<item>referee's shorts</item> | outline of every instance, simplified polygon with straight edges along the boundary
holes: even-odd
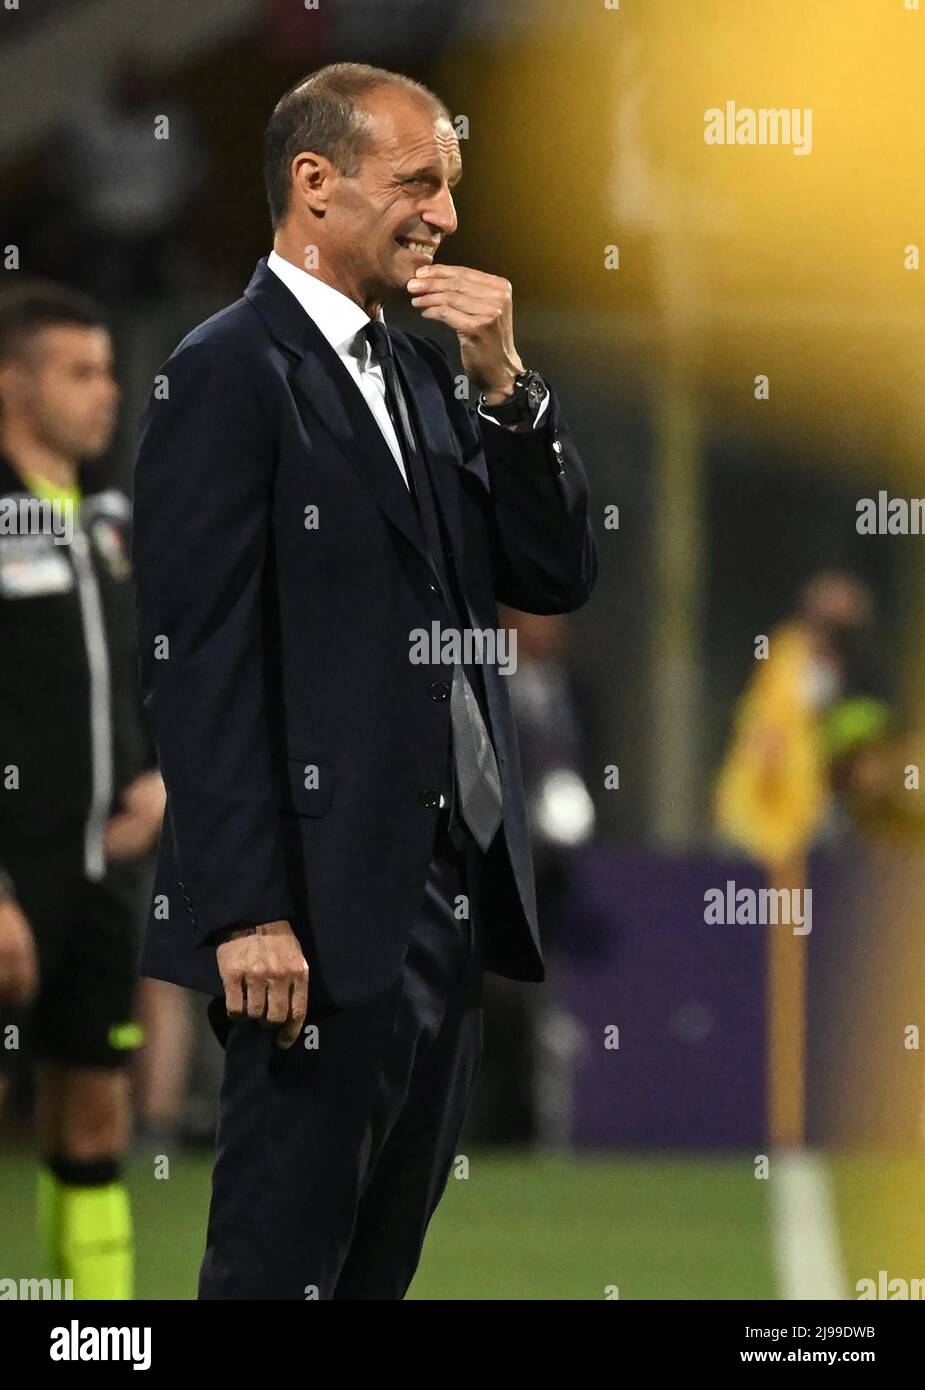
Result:
[[[129,861],[108,861],[104,877],[96,882],[85,877],[82,840],[47,846],[15,845],[5,833],[0,842],[0,861],[14,881],[16,900],[29,922],[36,944],[39,969],[39,990],[27,1007],[14,1007],[0,1000],[0,1073],[13,1077],[25,1063],[44,1061],[71,1068],[112,1069],[127,1065],[141,1040],[140,1028],[133,1016],[139,972],[142,929],[151,887],[149,856]]]

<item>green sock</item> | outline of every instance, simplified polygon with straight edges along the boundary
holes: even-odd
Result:
[[[55,1277],[73,1280],[73,1294],[77,1300],[129,1300],[133,1298],[134,1253],[131,1211],[126,1188],[120,1180],[84,1184],[64,1181],[50,1168],[42,1168],[39,1175],[37,1211]]]
[[[60,1277],[59,1222],[60,1205],[59,1198],[62,1186],[54,1173],[44,1166],[40,1166],[38,1170],[36,1197],[36,1207],[37,1225],[45,1262],[51,1274],[55,1277]]]

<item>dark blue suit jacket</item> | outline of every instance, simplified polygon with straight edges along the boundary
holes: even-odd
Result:
[[[288,289],[261,261],[243,297],[186,336],[161,371],[145,415],[135,474],[134,561],[142,691],[169,797],[143,963],[143,973],[221,995],[212,934],[234,926],[288,919],[304,945],[314,998],[342,1005],[372,997],[396,979],[413,916],[420,906],[436,830],[435,792],[448,790],[449,703],[431,690],[448,668],[409,661],[411,631],[450,622],[433,580],[417,510],[367,405],[337,355]],[[585,473],[553,392],[540,429],[521,435],[483,421],[454,395],[454,379],[443,350],[426,338],[392,332],[394,351],[409,388],[473,628],[497,628],[497,601],[535,613],[559,613],[580,607],[592,591],[596,570]],[[486,858],[483,903],[489,969],[519,980],[543,979],[517,742],[505,679],[493,666],[483,666],[485,692],[503,784],[504,822]]]

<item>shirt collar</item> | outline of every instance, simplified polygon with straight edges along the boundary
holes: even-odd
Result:
[[[370,316],[350,298],[313,275],[271,251],[267,259],[267,266],[288,288],[331,346],[341,355],[356,351],[355,339],[370,320]],[[379,322],[385,324],[384,315],[380,306]]]

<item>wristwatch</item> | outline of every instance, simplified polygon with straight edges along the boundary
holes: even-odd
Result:
[[[533,424],[546,397],[548,388],[540,373],[531,369],[526,369],[515,377],[514,392],[504,403],[493,405],[485,403],[484,392],[480,395],[479,410],[502,425]]]

